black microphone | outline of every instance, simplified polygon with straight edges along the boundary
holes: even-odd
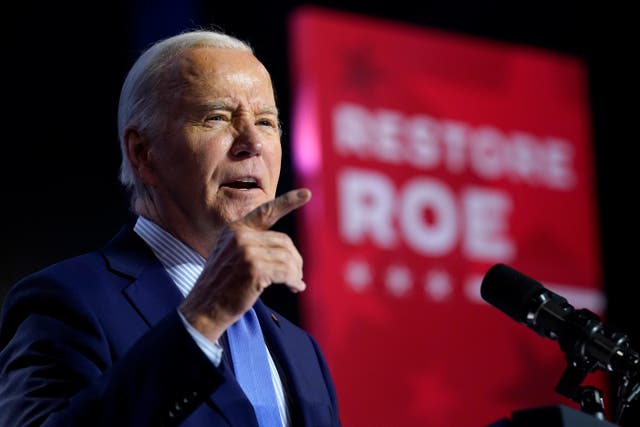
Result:
[[[627,336],[621,333],[612,333],[600,320],[597,315],[586,309],[576,309],[563,297],[545,288],[542,284],[504,264],[496,264],[488,270],[481,283],[481,295],[484,300],[497,308],[518,322],[526,325],[540,335],[558,341],[568,360],[573,364],[588,371],[600,369],[628,376],[640,373],[640,356],[630,348]]]

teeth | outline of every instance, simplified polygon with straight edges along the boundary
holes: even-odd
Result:
[[[240,189],[249,189],[258,187],[257,179],[250,177],[239,177],[241,178],[236,178],[223,184],[223,186]]]

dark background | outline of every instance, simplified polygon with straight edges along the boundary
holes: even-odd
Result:
[[[251,43],[273,76],[283,120],[285,161],[280,189],[290,189],[295,178],[288,169],[290,99],[287,24],[289,13],[298,6],[310,4],[437,29],[544,48],[578,57],[587,65],[593,127],[603,278],[608,301],[606,327],[628,334],[633,349],[640,348],[640,326],[636,318],[638,233],[635,203],[638,166],[636,159],[638,108],[637,26],[632,22],[634,13],[613,2],[590,2],[562,0],[543,0],[532,2],[466,0],[416,1],[277,1],[253,3],[235,1],[220,3],[210,0],[173,1],[123,1],[55,4],[51,2],[23,2],[3,12],[5,39],[2,63],[4,108],[2,182],[4,186],[0,281],[0,301],[9,287],[22,276],[58,260],[93,249],[107,241],[129,217],[128,200],[117,181],[120,158],[116,127],[117,100],[127,69],[141,49],[154,40],[188,28],[215,25]],[[275,289],[266,296],[276,308],[298,322],[296,296]],[[280,221],[275,227],[288,232],[295,238],[295,213]],[[637,425],[637,403],[620,423],[626,426]]]

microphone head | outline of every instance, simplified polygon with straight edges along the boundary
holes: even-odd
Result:
[[[527,315],[530,309],[530,304],[533,298],[544,289],[542,284],[504,264],[496,264],[490,268],[482,280],[481,289],[481,297],[487,302],[499,309],[518,322],[526,323]]]

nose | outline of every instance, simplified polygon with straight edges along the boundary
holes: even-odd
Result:
[[[238,134],[237,134],[231,147],[230,153],[233,158],[246,158],[258,155],[262,152],[263,144],[261,137],[255,127],[251,125],[245,125],[240,130]]]

